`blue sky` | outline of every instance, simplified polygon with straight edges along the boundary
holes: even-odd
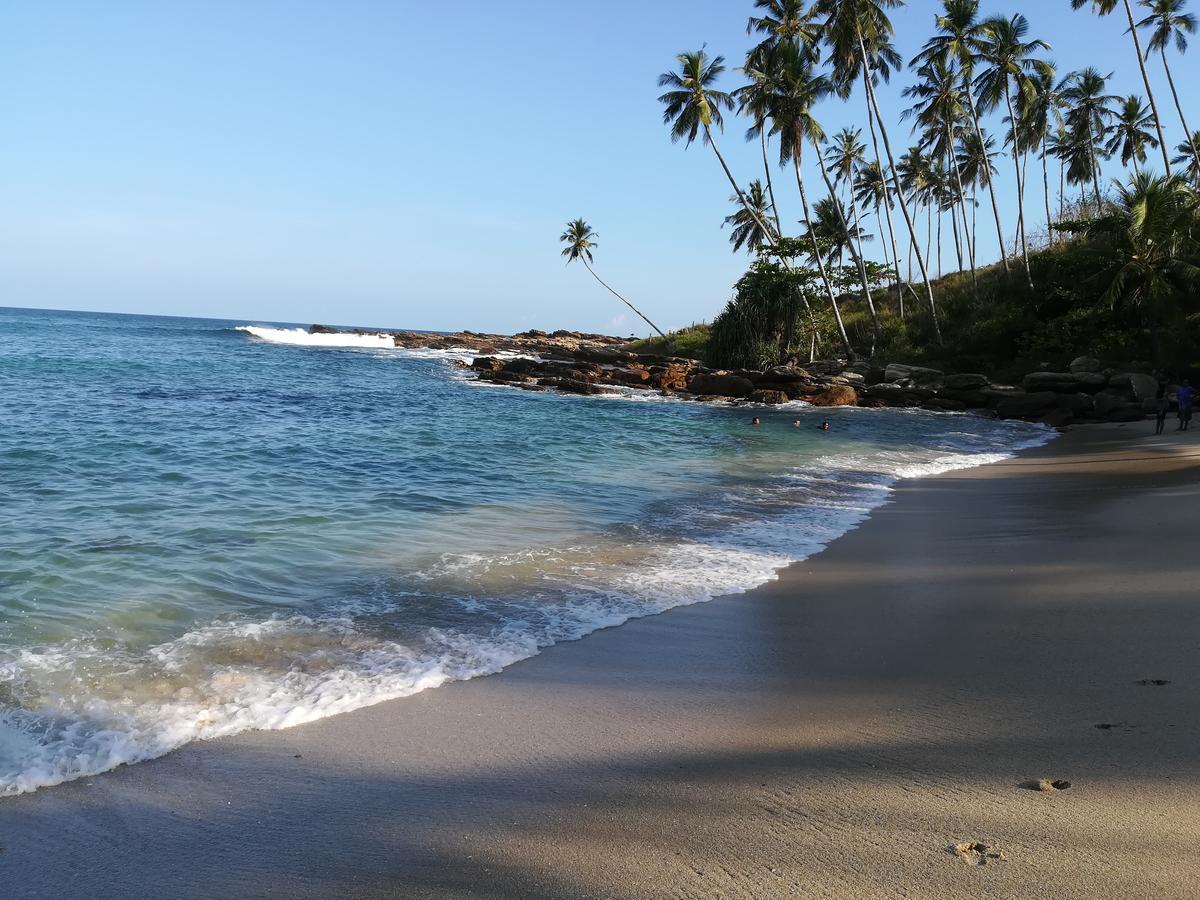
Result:
[[[121,2],[0,0],[0,305],[447,329],[514,330],[528,327],[644,331],[582,268],[563,266],[556,240],[566,219],[584,215],[601,236],[595,264],[603,276],[666,328],[710,318],[721,309],[748,258],[732,254],[721,226],[731,192],[710,150],[671,144],[662,122],[655,80],[679,51],[705,44],[737,66],[749,43],[744,30],[751,3],[610,0],[586,5],[528,0],[443,4],[357,0]],[[1100,19],[1058,1],[1026,7],[1033,34],[1049,41],[1061,72],[1091,64],[1113,74],[1112,93],[1144,93],[1122,18]],[[898,47],[907,60],[927,37],[938,3],[918,0],[894,14]],[[744,122],[730,120],[720,145],[742,181],[761,175],[758,147],[743,143]],[[863,123],[861,95],[844,104],[830,100],[819,112],[827,131]],[[895,145],[907,145],[907,125],[897,121],[906,72],[880,91]],[[1149,64],[1170,145],[1183,139],[1159,63]],[[1172,57],[1177,84],[1195,83],[1200,46],[1188,57]],[[999,184],[1006,229],[1013,223],[1011,168],[1002,167]],[[780,204],[787,219],[800,217],[793,183],[781,178]],[[980,209],[980,257],[994,258],[996,245]],[[1037,194],[1026,204],[1032,232],[1043,219]],[[1200,106],[1185,88],[1185,114],[1200,128]],[[985,2],[983,12],[1011,14],[1016,6]],[[954,252],[947,231],[944,260]]]

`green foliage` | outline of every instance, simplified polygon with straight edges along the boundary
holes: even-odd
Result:
[[[623,348],[629,352],[683,357],[705,361],[711,326],[705,323],[700,323],[670,332],[664,337],[653,337],[632,342]]]

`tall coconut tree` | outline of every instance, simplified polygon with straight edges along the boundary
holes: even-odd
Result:
[[[1200,146],[1200,131],[1196,131],[1186,140],[1177,145],[1176,151],[1179,155],[1173,158],[1172,162],[1176,165],[1185,167],[1184,177],[1200,190],[1200,156],[1193,155],[1191,151],[1193,146]]]
[[[941,60],[958,70],[974,133],[974,145],[979,146],[985,143],[979,110],[975,102],[972,86],[976,66],[984,41],[984,21],[979,18],[979,0],[943,0],[943,13],[934,17],[938,32],[926,42],[922,50],[913,60],[913,65],[921,65],[934,60]],[[994,219],[1001,262],[1006,274],[1010,272],[999,208],[992,178],[986,180]]]
[[[886,11],[903,5],[903,0],[818,0],[814,8],[824,19],[824,34],[832,56],[834,81],[841,96],[848,96],[856,81],[861,81],[868,102],[869,122],[873,122],[872,137],[875,143],[875,125],[882,140],[892,178],[896,178],[896,163],[885,121],[873,87],[877,79],[887,80],[892,70],[901,66],[901,60],[892,43],[893,27]],[[930,311],[931,320],[938,345],[943,343],[937,308],[924,255],[920,249],[912,216],[905,195],[900,191],[898,199],[915,250]],[[877,142],[875,156],[879,159]]]
[[[983,22],[983,41],[980,53],[982,67],[975,79],[978,106],[985,110],[995,109],[1003,102],[1007,110],[1008,120],[1015,130],[1017,120],[1013,93],[1031,90],[1030,78],[1033,74],[1050,70],[1049,63],[1034,54],[1051,49],[1048,44],[1040,39],[1026,40],[1029,28],[1027,20],[1019,13],[1010,18],[992,17]],[[1011,142],[1017,190],[1018,224],[1023,265],[1028,287],[1032,292],[1033,286],[1029,266],[1024,213],[1024,184],[1019,139]]]
[[[1161,150],[1165,173],[1170,175],[1170,162],[1165,138],[1161,129],[1161,121],[1154,94],[1145,65],[1143,52],[1130,0],[1119,0],[1126,14],[1128,33],[1132,39],[1139,68],[1151,109]],[[1086,5],[1090,6],[1093,12],[1100,17],[1108,16],[1117,8],[1118,0],[1070,0],[1072,8],[1078,10]]]
[[[1138,95],[1131,95],[1122,99],[1113,115],[1106,152],[1110,157],[1119,154],[1122,164],[1127,167],[1132,163],[1135,172],[1140,172],[1140,164],[1146,161],[1146,147],[1157,148],[1157,141],[1149,129],[1153,126],[1153,116],[1150,109]]]
[[[1067,160],[1071,153],[1071,137],[1064,123],[1060,121],[1044,141],[1044,151],[1043,156],[1048,155],[1058,159],[1059,163],[1058,220],[1062,219],[1064,214],[1065,192],[1065,180]]]
[[[1069,111],[1066,118],[1071,133],[1068,181],[1080,184],[1080,177],[1086,171],[1090,176],[1094,190],[1097,212],[1101,211],[1102,204],[1099,180],[1099,162],[1112,115],[1112,106],[1119,98],[1105,93],[1108,76],[1102,75],[1094,68],[1089,67],[1066,77],[1062,94],[1063,101]]]
[[[979,186],[990,186],[997,172],[994,160],[999,153],[994,149],[995,143],[994,138],[980,130],[963,133],[956,154],[956,160],[965,183],[972,189],[972,219],[971,228],[976,237],[971,247],[977,246],[977,231],[975,213],[978,207],[976,196]]]
[[[767,192],[773,214],[773,222],[776,234],[783,235],[779,212],[775,197],[768,149],[770,128],[768,105],[771,88],[773,62],[770,54],[755,49],[747,58],[746,64],[741,70],[751,81],[734,92],[739,104],[739,113],[750,119],[751,124],[746,133],[746,141],[759,140]]]
[[[731,195],[730,200],[737,207],[733,213],[725,217],[723,224],[731,226],[730,242],[735,253],[744,247],[750,252],[758,253],[763,246],[770,243],[769,238],[759,221],[769,219],[772,214],[771,203],[761,181],[755,180],[749,183],[746,197],[757,214],[753,216],[749,214],[736,195]]]
[[[581,218],[568,221],[560,240],[565,245],[561,255],[567,259],[567,264],[578,260],[601,285],[620,300],[662,337],[666,337],[665,333],[622,295],[601,279],[592,267],[593,251],[598,245],[596,232]]]
[[[804,147],[811,141],[816,147],[824,137],[823,129],[813,114],[814,106],[832,91],[830,82],[816,72],[805,54],[796,47],[784,45],[778,50],[779,66],[769,107],[773,127],[780,137],[780,164],[790,162],[793,166],[802,207],[803,219],[812,247],[812,255],[835,317],[840,336],[849,357],[856,357],[847,332],[835,292],[825,264],[825,256],[813,232],[810,206],[802,171]]]
[[[779,45],[789,43],[806,50],[811,54],[810,61],[816,64],[819,60],[820,27],[812,9],[805,0],[755,0],[754,5],[757,14],[749,16],[747,24],[747,35],[759,35],[762,39],[754,51],[772,52]]]
[[[1195,138],[1185,119],[1166,54],[1167,46],[1173,42],[1179,54],[1185,53],[1188,45],[1187,37],[1196,31],[1196,18],[1185,10],[1187,0],[1139,0],[1140,5],[1150,10],[1150,14],[1137,23],[1139,27],[1151,30],[1146,53],[1158,52],[1165,70],[1175,106],[1185,133],[1185,141],[1190,148],[1192,160],[1200,167],[1200,143]],[[1170,163],[1179,164],[1179,159],[1172,159]]]
[[[837,209],[842,203],[837,197],[831,195],[816,202],[813,209],[812,231],[814,236],[832,256],[836,254],[840,266],[847,251],[853,260],[858,259],[862,243],[872,240],[873,236],[865,233],[856,226],[848,226],[845,212]]]
[[[869,207],[873,209],[876,222],[882,232],[886,220],[882,209],[892,193],[886,186],[886,179],[882,168],[878,162],[867,162],[858,172],[853,187],[853,191],[856,202],[864,207]],[[889,235],[891,242],[891,259],[887,260],[887,248],[885,244],[885,262],[893,271],[896,282],[898,311],[900,318],[904,319],[905,309],[902,280],[900,272],[898,252],[893,233],[889,229]]]
[[[697,51],[685,52],[676,55],[680,71],[663,73],[658,79],[658,86],[671,88],[657,99],[664,104],[663,122],[671,126],[671,142],[684,141],[687,147],[700,136],[704,145],[712,149],[742,206],[753,219],[759,217],[729,168],[714,139],[713,129],[721,130],[723,126],[722,110],[732,110],[735,102],[730,94],[719,90],[715,86],[721,74],[725,71],[724,58],[720,56],[710,59],[703,48]],[[760,220],[759,225],[770,238],[773,245],[777,245],[777,237],[768,221]]]
[[[1047,68],[1037,71],[1030,77],[1028,89],[1018,95],[1018,120],[1017,135],[1023,152],[1028,153],[1036,152],[1040,158],[1043,180],[1043,193],[1048,237],[1053,240],[1051,225],[1053,221],[1050,205],[1050,199],[1047,143],[1053,130],[1062,123],[1062,84],[1056,84],[1052,62]]]
[[[865,147],[861,140],[861,129],[847,127],[838,132],[831,140],[825,155],[825,161],[832,173],[835,187],[845,187],[847,198],[854,227],[859,233],[863,233],[856,190],[859,174],[867,164]],[[884,249],[885,265],[890,268],[886,246]],[[900,285],[898,268],[895,272],[897,291]],[[858,249],[860,258],[864,257],[861,244]]]

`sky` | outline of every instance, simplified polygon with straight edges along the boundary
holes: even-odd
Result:
[[[665,329],[713,318],[724,306],[749,258],[733,254],[721,224],[732,192],[709,148],[672,144],[662,120],[656,76],[674,66],[675,53],[704,46],[729,60],[724,89],[738,87],[751,0],[611,0],[596,5],[524,0],[432,4],[393,0],[154,0],[0,0],[0,306],[12,306],[453,330],[579,329],[642,334],[648,329],[577,265],[564,266],[558,240],[567,219],[583,216],[598,232],[597,272]],[[1026,6],[1032,35],[1049,41],[1060,73],[1090,65],[1111,73],[1110,92],[1145,94],[1121,17],[1100,18],[1057,0]],[[932,32],[937,2],[916,0],[893,14],[898,50],[908,60]],[[758,145],[744,143],[745,122],[730,117],[718,143],[742,183],[763,174]],[[912,80],[904,71],[878,90],[897,153],[910,142],[900,89]],[[1158,59],[1148,64],[1171,147],[1184,137]],[[862,95],[817,109],[827,131],[864,124]],[[997,184],[1006,230],[1014,224],[1013,169],[1002,160]],[[1177,85],[1193,84],[1200,73],[1200,45],[1188,57],[1171,56]],[[779,178],[776,190],[785,222],[801,216],[793,179]],[[996,240],[980,207],[979,261],[996,258]],[[1185,89],[1184,111],[1193,127],[1200,127],[1200,102]],[[1040,192],[1026,202],[1031,234],[1042,222]],[[984,0],[983,14],[1013,14],[1018,6]],[[805,174],[813,198],[822,194],[816,169]],[[947,269],[954,251],[948,230],[942,242]]]

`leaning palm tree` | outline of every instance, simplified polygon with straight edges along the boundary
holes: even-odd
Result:
[[[1146,161],[1146,147],[1157,148],[1157,141],[1152,133],[1148,130],[1151,126],[1153,117],[1150,110],[1138,95],[1131,95],[1121,100],[1119,108],[1114,114],[1106,151],[1110,157],[1119,153],[1122,164],[1128,167],[1131,162],[1136,173],[1140,170],[1140,164]]]
[[[735,211],[724,219],[723,225],[731,226],[730,242],[735,253],[745,247],[748,251],[758,253],[764,245],[769,243],[768,236],[760,224],[760,220],[768,219],[771,215],[771,203],[761,181],[755,180],[750,183],[746,196],[757,215],[751,216],[741,204],[737,195],[730,196],[730,201],[736,205]]]
[[[1170,163],[1168,155],[1166,141],[1161,129],[1161,120],[1153,91],[1144,62],[1144,57],[1132,11],[1130,0],[1120,0],[1125,11],[1129,33],[1132,39],[1143,83],[1149,100],[1161,150],[1166,174],[1170,175]],[[1086,4],[1091,6],[1093,12],[1102,17],[1109,15],[1116,7],[1118,0],[1071,0],[1072,9],[1078,10]]]
[[[1184,11],[1186,0],[1139,0],[1139,4],[1150,10],[1150,14],[1137,23],[1138,27],[1152,29],[1146,53],[1157,51],[1160,55],[1179,117],[1185,132],[1185,139],[1190,149],[1192,160],[1200,167],[1200,142],[1196,141],[1185,119],[1166,54],[1166,47],[1173,42],[1181,55],[1187,50],[1187,36],[1196,32],[1196,18]],[[1172,158],[1171,163],[1179,164],[1180,160]]]
[[[984,23],[978,16],[979,0],[943,0],[944,13],[935,17],[938,33],[927,42],[920,53],[913,61],[914,65],[939,60],[958,70],[974,133],[974,144],[978,146],[986,142],[972,88],[974,70],[984,43]],[[998,204],[992,179],[986,179],[996,228],[1000,259],[1006,275],[1010,272]]]
[[[1200,146],[1200,131],[1196,131],[1186,140],[1177,145],[1176,150],[1180,155],[1172,159],[1173,164],[1185,166],[1184,177],[1200,190],[1200,156],[1195,155],[1191,152],[1193,147]]]
[[[723,125],[722,109],[731,110],[735,104],[731,94],[717,90],[714,86],[721,73],[725,70],[723,57],[718,56],[710,60],[704,48],[697,51],[677,54],[680,71],[663,73],[658,79],[658,86],[672,88],[657,99],[665,106],[663,122],[671,125],[671,142],[684,140],[687,147],[700,135],[703,145],[711,147],[718,160],[738,199],[751,217],[758,217],[732,174],[713,137],[713,128],[721,129]],[[773,245],[777,240],[771,227],[766,221],[759,221],[760,225],[769,236]]]
[[[1112,113],[1111,107],[1119,98],[1105,93],[1108,77],[1090,67],[1067,76],[1062,96],[1068,109],[1067,122],[1071,135],[1071,154],[1067,180],[1077,183],[1080,175],[1087,170],[1092,180],[1098,214],[1102,205],[1099,181],[1099,156],[1107,134]],[[1086,170],[1083,164],[1086,156]]]
[[[834,81],[841,96],[848,96],[854,84],[861,79],[868,104],[868,117],[878,162],[880,158],[875,133],[876,126],[883,144],[892,178],[896,178],[897,168],[884,118],[874,90],[876,79],[889,79],[891,70],[900,66],[902,61],[891,41],[894,29],[885,11],[902,5],[903,0],[818,0],[814,8],[824,19],[825,38],[831,51]],[[936,304],[925,258],[919,247],[914,222],[910,213],[907,200],[901,191],[898,199],[916,254],[929,306],[935,337],[940,346],[943,342]]]
[[[593,251],[598,245],[596,240],[598,236],[582,217],[567,222],[566,228],[559,240],[566,245],[562,251],[562,256],[566,257],[568,265],[578,259],[599,283],[642,319],[662,337],[666,337],[665,333],[624,297],[601,279],[592,267]]]
[[[981,55],[984,67],[975,78],[978,104],[982,110],[996,109],[1002,100],[1007,108],[1009,122],[1015,131],[1017,119],[1013,96],[1014,91],[1020,93],[1031,89],[1030,78],[1039,72],[1045,73],[1053,69],[1047,61],[1036,57],[1037,52],[1050,50],[1049,44],[1039,39],[1025,40],[1028,30],[1028,21],[1019,13],[1010,18],[992,17],[984,22]],[[1023,263],[1028,287],[1032,292],[1033,286],[1029,266],[1024,215],[1024,184],[1019,139],[1011,142],[1017,189],[1018,225]]]

